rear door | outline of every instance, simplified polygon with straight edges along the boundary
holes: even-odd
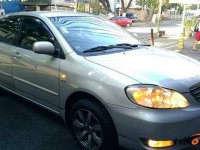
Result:
[[[12,50],[15,49],[16,45],[16,35],[18,24],[18,17],[14,16],[9,16],[11,17],[4,17],[0,18],[0,84],[1,86],[10,90],[14,91],[14,86],[13,81],[12,70],[13,52]]]
[[[55,46],[58,51],[59,47],[57,42],[47,26],[40,20],[36,18],[30,17],[21,17],[21,33],[18,39],[18,48],[14,52],[15,57],[13,65],[13,75],[15,87],[17,92],[22,95],[29,98],[42,105],[57,112],[59,111],[59,69],[60,59],[55,55],[38,54],[33,52],[32,47],[34,42],[41,41],[47,41],[51,42]]]

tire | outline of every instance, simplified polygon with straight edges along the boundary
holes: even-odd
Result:
[[[106,150],[117,149],[117,136],[116,131],[110,117],[105,109],[99,104],[89,99],[84,99],[86,100],[81,100],[77,102],[73,105],[69,115],[70,117],[70,126],[76,139],[80,145],[84,150]]]

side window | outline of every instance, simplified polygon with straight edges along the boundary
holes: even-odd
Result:
[[[0,19],[0,41],[10,44],[14,44],[16,41],[16,34],[18,23],[17,17],[4,17]]]
[[[26,18],[22,19],[21,29],[21,33],[19,39],[19,46],[26,49],[32,50],[32,45],[33,47],[34,42],[41,41],[51,41],[51,37],[49,33],[44,26],[40,20],[31,18]]]

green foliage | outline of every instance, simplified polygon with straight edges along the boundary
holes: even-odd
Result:
[[[157,13],[157,12],[159,5],[159,0],[137,0],[137,4],[142,6],[144,8],[146,6],[151,9],[152,9],[153,13]],[[172,3],[170,5],[169,0],[162,0],[162,9],[163,11],[169,9],[173,8],[177,8],[180,9],[181,12],[183,9],[181,5],[180,4],[176,4]]]
[[[186,10],[196,10],[197,9],[197,5],[193,4],[189,5],[187,5],[186,8]]]
[[[77,11],[81,12],[85,12],[85,3],[78,3],[78,6]]]
[[[197,19],[195,18],[191,19],[185,19],[184,22],[184,28],[187,29],[191,30],[191,28],[193,28],[195,26]]]
[[[162,7],[163,12],[164,11],[172,8],[179,9],[177,10],[182,12],[183,10],[183,6],[179,4],[173,3],[165,3]]]
[[[158,8],[159,0],[138,0],[137,3],[143,7],[146,6],[150,8],[155,8],[153,9]]]
[[[99,2],[97,1],[92,1],[90,4],[90,9],[91,7],[93,11],[92,12],[93,14],[97,14],[98,15],[100,11],[100,9]]]
[[[179,5],[178,7],[178,11],[181,12],[183,12],[183,6]]]

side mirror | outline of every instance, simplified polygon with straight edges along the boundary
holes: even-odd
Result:
[[[53,44],[47,41],[38,41],[40,42],[35,42],[33,45],[33,50],[35,53],[42,54],[52,54],[50,55],[55,54],[56,50],[55,52],[55,48]]]

